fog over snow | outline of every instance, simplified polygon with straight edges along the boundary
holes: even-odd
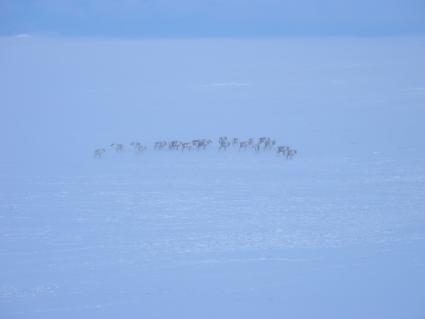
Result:
[[[421,37],[368,37],[209,39],[115,39],[44,37],[19,34],[0,38],[0,134],[2,138],[0,170],[0,318],[410,318],[425,318],[425,248],[425,39]],[[272,151],[259,152],[234,148],[219,152],[218,137],[224,135],[245,140],[268,135],[277,141]],[[191,141],[202,137],[214,141],[205,151],[154,151],[154,142],[161,140]],[[298,151],[291,161],[275,154],[278,145],[287,145]],[[139,141],[148,148],[143,154],[135,154],[130,142]],[[116,153],[111,147],[112,143],[124,143],[124,152]],[[94,158],[93,151],[105,147],[106,153],[100,158]]]
[[[1,43],[1,114],[4,122],[1,127],[5,152],[1,161],[27,161],[25,154],[31,153],[31,160],[53,158],[60,155],[67,159],[89,155],[93,148],[116,141],[127,142],[137,139],[148,142],[158,139],[184,139],[202,136],[216,138],[220,135],[238,136],[244,138],[266,135],[299,147],[305,155],[355,152],[359,155],[368,155],[374,152],[389,152],[400,155],[421,152],[424,146],[423,131],[424,97],[421,90],[425,85],[423,72],[425,65],[422,58],[425,48],[423,38],[362,38],[226,40],[146,40],[137,41],[30,38],[2,38]]]

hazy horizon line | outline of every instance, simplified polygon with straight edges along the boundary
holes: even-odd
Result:
[[[425,33],[407,33],[385,34],[351,34],[315,35],[308,34],[300,35],[290,34],[250,35],[168,35],[98,35],[96,34],[86,35],[53,33],[42,33],[22,32],[24,33],[8,34],[4,34],[0,33],[0,39],[82,39],[111,40],[192,40],[262,40],[285,39],[385,39],[398,38],[402,39],[415,38],[425,38]]]

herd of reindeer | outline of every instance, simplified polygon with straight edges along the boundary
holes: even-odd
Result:
[[[276,151],[277,155],[282,156],[287,159],[292,159],[297,154],[297,150],[284,145],[280,146],[276,145],[276,141],[269,137],[251,138],[247,140],[241,140],[238,138],[229,138],[225,136],[221,136],[218,140],[218,151],[226,151],[232,149],[240,151],[248,150],[250,149],[256,152]],[[183,152],[198,151],[203,151],[210,147],[214,142],[210,139],[195,139],[190,142],[182,142],[177,140],[167,141],[164,140],[155,142],[153,148],[156,151],[179,151]],[[131,142],[130,146],[136,153],[141,154],[148,150],[148,147],[139,142]],[[124,151],[126,147],[122,144],[116,143],[109,145],[113,151],[119,153]],[[94,158],[101,158],[106,152],[106,148],[99,148],[94,151]]]

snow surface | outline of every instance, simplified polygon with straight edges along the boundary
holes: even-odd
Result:
[[[0,105],[2,145],[0,164],[0,318],[419,318],[425,318],[425,93],[425,41],[421,38],[353,39],[186,40],[123,41],[26,38],[0,39]],[[299,151],[294,160],[285,160],[272,153],[218,152],[216,144],[205,152],[153,152],[152,145],[156,139],[212,138],[216,142],[220,134],[245,138],[269,135]],[[143,156],[129,150],[117,155],[107,145],[119,142],[127,144],[138,139],[151,147]],[[91,152],[98,147],[108,148],[102,159],[94,159]]]

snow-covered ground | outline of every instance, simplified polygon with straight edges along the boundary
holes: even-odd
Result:
[[[0,318],[404,318],[425,318],[425,283],[425,68],[424,39],[197,40],[125,42],[27,38],[23,39],[1,39],[0,67],[1,105],[3,143],[0,164]],[[274,153],[243,151],[217,152],[217,143],[205,152],[156,152],[151,149],[139,156],[129,150],[117,155],[107,145],[139,139],[151,146],[156,139],[218,138],[222,133],[245,138],[268,134],[300,151],[293,160],[285,160]],[[102,159],[93,159],[92,149],[103,146],[109,149]]]

